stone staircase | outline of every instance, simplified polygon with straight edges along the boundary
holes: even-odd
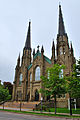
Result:
[[[21,108],[26,109],[34,109],[37,103],[38,106],[39,102],[21,102]],[[4,107],[19,108],[20,108],[20,102],[18,101],[19,102],[13,101],[15,102],[6,102],[4,103]],[[1,104],[0,106],[2,106]]]

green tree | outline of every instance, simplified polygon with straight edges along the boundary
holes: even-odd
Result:
[[[77,63],[73,65],[73,76],[77,77],[75,78],[80,78],[80,58],[78,61],[77,59]]]
[[[6,90],[3,85],[0,84],[0,102],[3,102],[3,110],[4,108],[4,102],[10,99],[11,97],[11,95],[9,95],[9,91],[6,87]]]
[[[70,115],[72,115],[72,110],[71,99],[73,98],[78,99],[76,98],[80,98],[80,58],[77,62],[77,64],[74,64],[73,67],[73,72],[71,72],[69,76],[65,77],[67,82],[66,89],[67,87],[67,92],[69,93],[70,103]]]
[[[11,96],[12,97],[13,86],[12,83],[8,82],[3,82],[4,88],[8,88],[9,92],[9,93]]]
[[[42,82],[42,84],[43,88],[39,91],[43,93],[44,93],[45,96],[52,96],[50,97],[54,98],[55,108],[55,115],[56,113],[56,97],[59,95],[65,94],[66,90],[66,83],[64,77],[63,79],[63,75],[62,70],[66,67],[63,65],[60,66],[59,64],[54,64],[53,67],[47,69],[47,75],[45,76],[41,76]]]

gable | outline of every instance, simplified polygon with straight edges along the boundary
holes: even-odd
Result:
[[[45,55],[44,57],[45,61],[49,63],[50,64],[52,64],[51,60],[47,57]]]
[[[51,60],[47,57],[45,56],[44,55],[44,60],[50,64],[52,64]],[[39,56],[41,59],[41,53],[39,52],[37,52],[34,57],[33,60],[34,60]],[[28,70],[32,67],[32,63],[28,66]]]
[[[37,52],[33,58],[34,60],[38,57],[36,56],[39,56],[41,57],[41,53],[39,51],[38,54]]]

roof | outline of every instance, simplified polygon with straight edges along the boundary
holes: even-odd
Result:
[[[35,60],[37,56],[40,56],[41,58],[41,53],[39,52],[37,52],[34,57],[33,59]]]
[[[37,52],[34,57],[33,59],[35,60],[37,57],[38,56],[42,57],[41,56],[41,53],[39,52]],[[51,61],[48,57],[44,56],[45,61],[49,63],[50,65],[51,63]],[[32,67],[32,63],[28,66],[28,70]]]
[[[32,67],[32,63],[28,66],[28,70]]]
[[[45,60],[50,64],[53,63],[51,61],[48,57],[44,56]]]

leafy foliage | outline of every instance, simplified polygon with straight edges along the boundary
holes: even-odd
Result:
[[[11,97],[11,95],[9,95],[9,90],[4,88],[5,87],[0,84],[0,102],[3,101],[9,100]]]
[[[9,82],[5,82],[3,83],[4,87],[4,88],[8,88],[10,96],[11,94],[12,96],[13,85]]]
[[[64,70],[65,66],[63,65],[60,66],[59,64],[54,64],[53,67],[47,69],[47,75],[45,76],[41,76],[42,82],[42,84],[43,88],[39,91],[41,92],[45,95],[43,96],[51,96],[53,98],[54,96],[55,108],[55,115],[56,113],[56,99],[57,95],[65,94],[66,90],[66,82],[64,78],[63,77],[62,72],[61,74],[63,68]]]
[[[74,64],[73,67],[73,71],[69,76],[65,77],[67,81],[67,92],[69,93],[70,97],[75,98],[80,98],[80,58],[77,62],[77,64]]]
[[[72,99],[70,98],[80,98],[80,59],[76,62],[78,63],[73,65],[73,70],[71,74],[70,72],[70,75],[66,77],[65,77],[67,81],[66,87],[67,89],[68,94],[69,92],[70,104],[70,115],[72,115]]]
[[[65,66],[63,65],[59,66],[61,65],[55,64],[54,65],[54,66],[50,68],[47,69],[47,75],[45,76],[41,76],[42,82],[42,86],[44,87],[40,90],[43,94],[44,92],[45,97],[46,96],[50,95],[52,98],[56,95],[59,95],[64,94],[66,89],[64,88],[66,88],[66,84],[64,83],[66,83],[64,78],[63,77],[59,77],[60,73],[61,75],[61,70],[65,68]]]

